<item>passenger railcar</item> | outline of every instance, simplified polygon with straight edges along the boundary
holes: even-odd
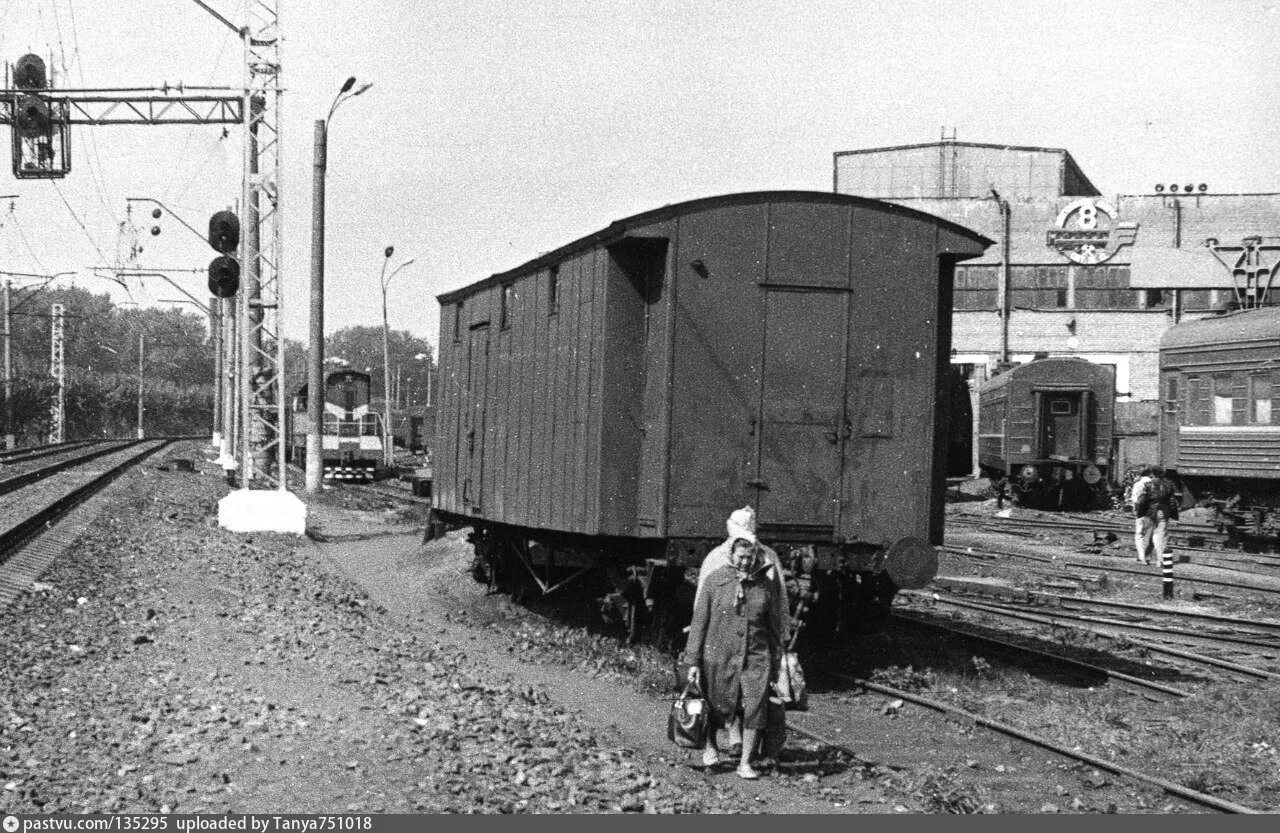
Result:
[[[381,415],[370,407],[370,374],[349,370],[330,372],[325,378],[325,400],[322,439],[323,478],[335,480],[372,480],[383,460],[383,437]],[[306,461],[306,439],[311,421],[307,412],[308,386],[304,384],[295,395],[290,415],[291,425],[290,459],[296,465],[304,466]]]
[[[984,473],[1007,489],[1016,503],[1035,508],[1076,511],[1099,505],[1106,493],[1113,434],[1115,390],[1114,372],[1110,367],[1074,357],[1036,359],[993,376],[979,390],[979,466]]]
[[[982,253],[991,242],[973,231],[905,207],[846,195],[810,192],[759,192],[700,199],[636,215],[498,275],[442,296],[433,534],[446,527],[473,525],[478,552],[501,574],[530,576],[545,593],[585,567],[645,563],[678,570],[695,565],[725,536],[725,518],[743,504],[756,508],[761,538],[785,554],[791,545],[814,545],[820,568],[860,575],[861,588],[918,587],[932,579],[941,536],[947,448],[945,378],[949,365],[953,265]]]
[[[1271,307],[1223,314],[1178,325],[1167,330],[1160,344],[1162,408],[1160,424],[1161,465],[1174,472],[1194,495],[1228,501],[1236,516],[1249,516],[1258,525],[1268,513],[1274,528],[1275,510],[1280,509],[1280,308]]]

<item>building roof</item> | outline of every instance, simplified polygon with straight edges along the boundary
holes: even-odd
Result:
[[[1101,192],[1083,172],[1068,150],[1061,148],[985,143],[947,141],[887,146],[834,152],[834,157],[871,154],[881,154],[889,152],[945,147],[971,148],[987,150],[1010,151],[1036,153],[1061,156],[1063,160],[1065,179],[1073,179],[1083,187],[1075,189],[1082,192],[1073,196],[1101,196]]]
[[[1161,351],[1202,346],[1222,345],[1243,346],[1248,343],[1267,342],[1280,342],[1280,306],[1251,310],[1245,310],[1217,315],[1180,324],[1168,329],[1163,336],[1160,343]]]
[[[828,192],[788,190],[735,193],[696,199],[668,205],[615,221],[603,229],[578,239],[514,268],[437,296],[440,303],[448,303],[487,287],[512,280],[523,275],[535,272],[564,260],[573,254],[622,239],[629,231],[684,215],[725,206],[772,202],[806,202],[856,206],[884,213],[923,221],[967,238],[984,247],[992,246],[994,241],[970,229],[940,217],[897,204],[868,198]]]

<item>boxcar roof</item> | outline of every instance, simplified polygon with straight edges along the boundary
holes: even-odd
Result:
[[[985,247],[995,242],[968,228],[928,213],[897,204],[856,196],[816,191],[781,190],[737,193],[703,198],[668,205],[613,222],[606,228],[578,239],[514,268],[437,296],[440,303],[449,303],[491,286],[534,272],[563,260],[580,251],[611,243],[625,236],[629,230],[664,221],[675,217],[726,206],[773,202],[803,202],[855,206],[912,219],[923,220],[967,238]]]
[[[1280,342],[1280,306],[1253,310],[1244,310],[1182,323],[1167,330],[1161,340],[1160,347],[1161,351],[1203,346],[1221,345],[1265,341]]]

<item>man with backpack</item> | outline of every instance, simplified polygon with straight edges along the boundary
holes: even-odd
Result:
[[[1143,563],[1147,563],[1147,552],[1152,549],[1161,567],[1164,598],[1173,598],[1173,566],[1172,553],[1167,551],[1166,544],[1168,522],[1179,518],[1178,497],[1174,484],[1157,468],[1150,468],[1149,473],[1150,479],[1134,498],[1134,509],[1138,527],[1139,556]]]

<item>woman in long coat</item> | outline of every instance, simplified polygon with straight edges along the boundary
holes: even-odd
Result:
[[[777,675],[783,635],[778,632],[779,608],[783,603],[777,578],[770,573],[777,568],[765,560],[762,549],[743,538],[733,542],[731,562],[708,575],[702,592],[698,592],[683,661],[689,668],[689,680],[700,683],[709,707],[707,741],[702,760],[709,767],[720,760],[715,743],[716,730],[726,725],[737,714],[742,714],[743,740],[737,775],[749,779],[759,777],[749,762],[760,732],[765,726],[770,685]]]

